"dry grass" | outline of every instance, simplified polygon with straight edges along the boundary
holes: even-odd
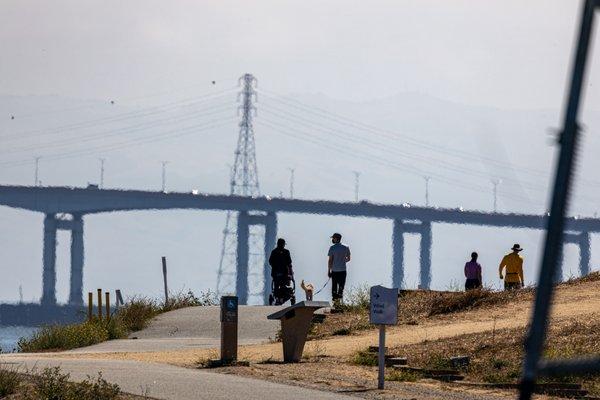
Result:
[[[58,367],[45,369],[39,372],[34,370],[25,373],[15,368],[0,365],[0,398],[4,400],[140,400],[149,398],[121,393],[119,386],[106,382],[100,374],[96,378],[89,377],[81,382],[75,383],[70,381],[70,375],[62,372]]]
[[[517,301],[532,300],[534,292],[531,288],[517,291],[505,292],[496,292],[488,290],[477,290],[466,292],[451,292],[412,290],[401,291],[399,298],[399,306],[398,325],[418,325],[433,316],[451,314],[483,308],[489,308]],[[309,340],[320,339],[332,336],[347,335],[374,328],[369,322],[368,303],[363,302],[361,307],[349,306],[341,313],[328,315],[323,323],[314,325],[309,336]]]
[[[583,277],[577,278],[570,278],[562,284],[567,285],[575,285],[584,283],[595,282],[600,281],[600,271],[595,271]]]
[[[9,395],[11,395],[17,392],[21,386],[22,378],[20,373],[16,367],[2,367],[0,364],[0,398],[3,398]]]
[[[516,383],[520,375],[521,364],[523,357],[523,342],[526,331],[524,327],[517,329],[510,329],[458,336],[447,339],[428,341],[415,345],[394,347],[390,350],[391,354],[408,358],[410,365],[435,369],[448,367],[447,361],[450,356],[470,356],[471,364],[464,372],[469,380],[495,383],[504,382]],[[572,357],[581,355],[600,354],[600,321],[589,321],[573,320],[554,327],[550,333],[545,353],[546,357],[555,358]],[[584,387],[598,395],[600,386],[600,377],[577,378],[565,377],[561,381],[576,381],[582,383]]]
[[[432,317],[453,314],[480,309],[492,308],[517,302],[529,302],[533,300],[535,293],[534,288],[527,288],[515,291],[493,291],[488,289],[476,290],[466,292],[462,291],[404,290],[399,293],[399,306],[398,325],[417,325]],[[368,308],[368,288],[362,287],[352,290],[348,296],[351,300],[343,309],[343,313],[329,315],[323,324],[315,324],[309,336],[309,340],[320,339],[332,336],[353,334],[360,331],[373,328],[369,323]],[[584,277],[571,279],[559,285],[559,287],[566,287],[600,281],[600,272],[594,272]]]

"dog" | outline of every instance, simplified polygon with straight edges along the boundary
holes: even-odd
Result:
[[[305,284],[304,280],[302,280],[301,283],[301,287],[305,292],[307,302],[308,301],[312,301],[313,299],[314,286],[310,283]]]

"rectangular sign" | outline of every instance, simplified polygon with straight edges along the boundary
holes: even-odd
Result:
[[[238,300],[237,296],[221,296],[221,322],[238,322]]]
[[[388,288],[378,285],[370,288],[370,321],[372,324],[383,325],[396,325],[398,318],[398,289],[394,288]]]

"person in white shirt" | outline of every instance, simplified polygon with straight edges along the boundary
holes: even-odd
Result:
[[[332,301],[335,303],[339,303],[343,297],[343,292],[347,275],[347,262],[349,262],[351,258],[350,250],[348,246],[341,243],[342,234],[334,233],[331,237],[333,245],[330,248],[328,254],[328,275],[332,280]]]

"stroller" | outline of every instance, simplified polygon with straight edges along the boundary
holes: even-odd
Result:
[[[269,305],[281,305],[289,300],[292,306],[296,303],[295,291],[296,286],[292,267],[288,267],[288,273],[279,273],[272,276],[271,293],[269,296]]]

